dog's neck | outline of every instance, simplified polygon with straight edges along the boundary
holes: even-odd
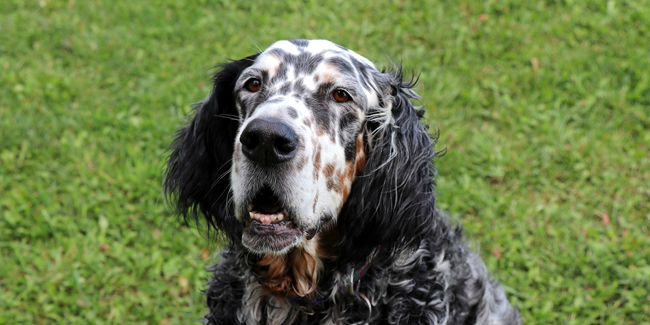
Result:
[[[264,256],[257,261],[254,268],[254,273],[266,294],[271,294],[281,297],[305,297],[313,300],[314,293],[318,286],[320,277],[324,267],[324,263],[335,260],[337,254],[334,245],[337,238],[337,231],[333,229],[328,231],[322,231],[310,240],[305,240],[301,246],[295,248],[285,255],[277,255],[269,254]]]

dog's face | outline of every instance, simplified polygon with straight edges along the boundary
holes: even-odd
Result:
[[[379,105],[379,89],[372,75],[379,73],[371,62],[355,53],[330,42],[321,40],[311,41],[278,41],[259,55],[251,66],[242,71],[234,86],[234,95],[240,123],[234,142],[234,151],[231,169],[231,179],[236,218],[245,224],[242,244],[254,252],[280,254],[311,239],[321,228],[333,225],[348,195],[353,181],[365,161],[363,128],[368,108]]]
[[[351,51],[327,41],[292,40],[277,42],[261,53],[224,64],[214,77],[214,84],[210,96],[196,105],[191,120],[177,132],[166,169],[165,192],[185,219],[205,217],[208,229],[219,230],[237,250],[241,244],[256,255],[282,255],[298,245],[305,245],[303,251],[320,248],[321,243],[346,254],[336,254],[337,264],[341,267],[364,260],[380,245],[385,253],[416,246],[429,234],[425,225],[435,200],[432,178],[436,175],[432,160],[435,156],[434,143],[419,120],[424,112],[409,101],[418,97],[413,90],[414,80],[404,81],[400,68],[385,73],[377,70],[371,62]],[[320,232],[323,240],[313,238]]]

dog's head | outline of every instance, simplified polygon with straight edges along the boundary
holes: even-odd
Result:
[[[408,101],[416,95],[410,90],[411,84],[402,82],[400,73],[382,73],[368,60],[352,51],[325,40],[278,41],[259,54],[226,64],[216,76],[212,96],[197,105],[193,120],[179,131],[168,165],[166,189],[175,199],[182,215],[203,213],[209,224],[224,231],[234,242],[240,242],[254,253],[282,254],[310,240],[322,229],[338,228],[341,248],[353,247],[362,255],[379,244],[404,243],[416,239],[418,222],[413,216],[417,210],[432,200],[431,159],[434,155],[431,140],[417,120],[421,115]],[[424,178],[411,185],[413,178]]]

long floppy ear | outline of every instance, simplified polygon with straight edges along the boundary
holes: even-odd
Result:
[[[365,130],[365,148],[368,159],[360,175],[355,179],[349,196],[338,218],[339,250],[346,252],[338,258],[339,266],[343,271],[349,264],[362,264],[375,249],[380,246],[380,254],[394,254],[405,249],[417,249],[422,239],[431,235],[438,218],[434,217],[435,196],[434,191],[436,171],[432,161],[436,154],[434,147],[436,136],[432,137],[428,135],[426,126],[419,122],[424,110],[414,107],[410,100],[419,98],[411,89],[415,84],[414,80],[404,82],[400,68],[395,73],[379,74],[375,79],[384,96],[380,100],[380,107],[369,108]]]
[[[183,217],[186,223],[191,219],[199,223],[201,213],[207,222],[208,229],[215,228],[234,239],[241,235],[242,225],[235,220],[231,197],[230,172],[234,141],[239,124],[238,114],[233,93],[236,80],[244,69],[251,66],[258,54],[236,61],[221,65],[221,69],[213,78],[214,84],[210,97],[195,105],[192,120],[177,132],[175,140],[171,146],[171,154],[168,160],[164,184],[164,192],[169,201],[174,203],[177,213]]]

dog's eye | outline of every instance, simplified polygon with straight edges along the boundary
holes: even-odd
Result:
[[[244,86],[248,91],[253,92],[257,92],[261,89],[262,85],[261,81],[258,79],[252,78],[247,81]]]
[[[349,101],[351,98],[349,94],[345,91],[340,89],[338,89],[333,92],[333,97],[336,101],[340,103]]]

